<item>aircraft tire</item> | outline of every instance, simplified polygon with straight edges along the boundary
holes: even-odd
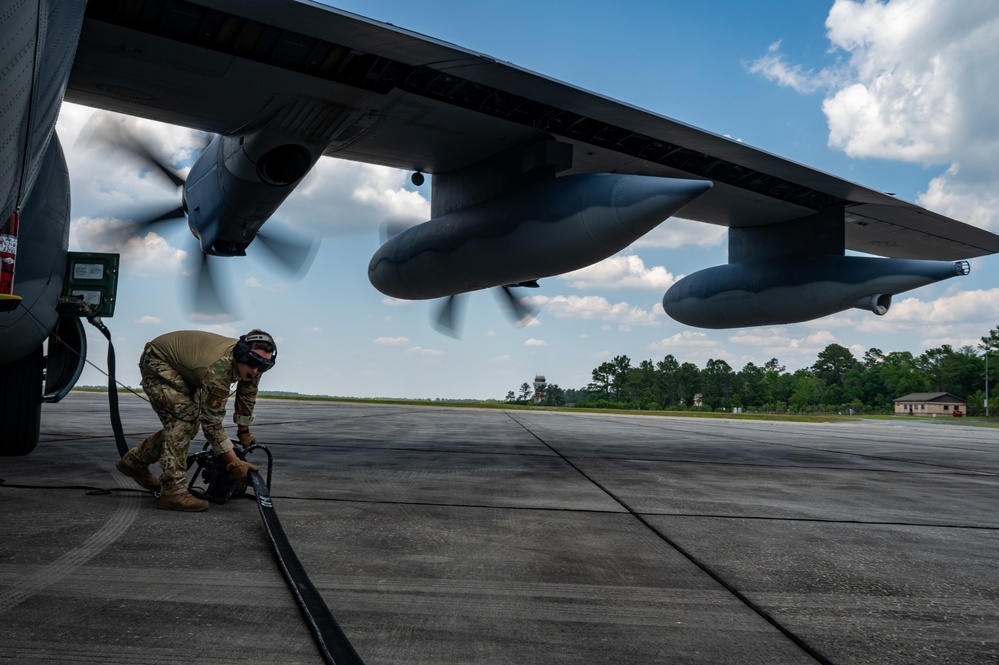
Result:
[[[43,363],[43,350],[41,346],[19,360],[0,366],[0,456],[15,456],[26,455],[33,451],[37,445],[40,432],[42,397]]]

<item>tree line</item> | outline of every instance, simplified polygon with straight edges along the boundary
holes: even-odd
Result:
[[[582,389],[565,389],[551,383],[537,396],[527,382],[521,385],[519,394],[508,392],[506,402],[595,408],[724,411],[740,408],[746,411],[810,413],[845,412],[872,414],[894,412],[894,398],[921,392],[948,392],[966,400],[968,415],[985,415],[986,369],[988,361],[989,413],[995,415],[999,401],[995,391],[999,369],[999,325],[976,346],[965,346],[955,350],[949,344],[930,349],[915,357],[911,352],[885,352],[876,348],[869,349],[859,361],[846,347],[832,343],[819,353],[814,364],[790,373],[775,357],[760,366],[750,362],[737,371],[723,359],[709,359],[703,368],[668,355],[659,361],[643,360],[635,367],[629,357],[622,354],[592,369],[592,381]]]

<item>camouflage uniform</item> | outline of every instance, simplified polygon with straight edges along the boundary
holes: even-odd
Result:
[[[233,443],[226,435],[222,423],[232,383],[237,383],[233,421],[240,426],[248,426],[252,421],[260,374],[251,381],[240,380],[233,356],[233,349],[237,340],[210,333],[197,331],[179,331],[160,336],[146,345],[140,360],[141,384],[163,427],[130,452],[130,456],[143,465],[159,462],[162,472],[160,479],[164,494],[185,489],[188,446],[201,427],[216,456],[233,449]]]

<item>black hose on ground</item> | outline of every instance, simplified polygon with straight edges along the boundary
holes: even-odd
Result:
[[[122,458],[128,452],[129,448],[124,436],[120,417],[117,388],[117,383],[115,377],[115,354],[110,332],[101,319],[93,310],[88,307],[87,320],[102,333],[108,342],[107,368],[108,382],[108,398],[111,423],[118,452]]]
[[[281,525],[271,499],[269,489],[259,474],[252,471],[248,474],[252,482],[262,520],[269,539],[274,556],[299,607],[325,662],[331,665],[363,665],[363,662],[336,621],[319,592],[311,582],[303,566],[296,555]]]

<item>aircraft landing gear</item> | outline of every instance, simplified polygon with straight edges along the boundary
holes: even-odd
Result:
[[[0,366],[0,456],[26,455],[33,451],[37,444],[40,431],[43,371],[43,347],[38,348],[19,360]]]

